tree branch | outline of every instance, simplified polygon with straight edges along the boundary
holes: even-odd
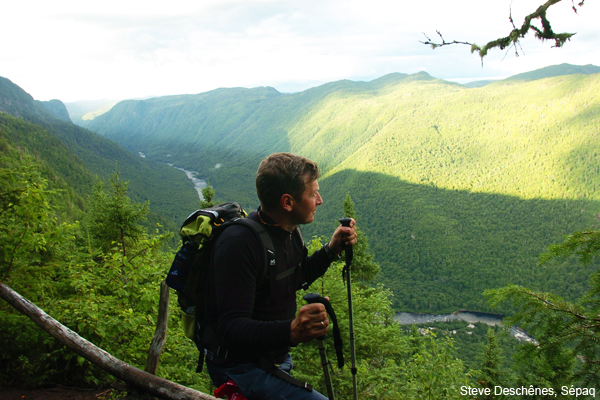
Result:
[[[490,41],[482,47],[470,42],[453,40],[447,43],[440,32],[436,31],[442,40],[441,42],[435,42],[424,34],[427,40],[420,42],[433,48],[456,44],[463,44],[471,46],[471,53],[478,52],[481,60],[487,55],[488,51],[496,47],[503,51],[506,48],[518,45],[520,40],[525,37],[530,30],[534,31],[535,37],[543,41],[546,40],[554,40],[555,44],[554,47],[562,47],[576,33],[555,33],[546,15],[548,8],[562,1],[563,0],[547,0],[545,3],[538,7],[536,11],[526,16],[521,28],[517,28],[514,24],[511,10],[509,19],[513,27],[512,31],[506,36]],[[572,8],[577,14],[577,6],[584,6],[584,0],[575,5],[574,0],[571,0],[573,5]],[[532,21],[538,19],[542,27],[541,29],[534,25],[532,25]],[[516,52],[517,57],[519,52]]]
[[[160,288],[159,311],[155,334],[151,343],[145,368],[145,371],[155,375],[163,348],[166,340],[168,317],[169,301],[170,293],[169,288],[164,280],[161,283]]]

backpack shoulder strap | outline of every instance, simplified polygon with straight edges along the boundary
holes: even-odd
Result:
[[[268,273],[270,269],[274,267],[276,263],[274,246],[271,237],[263,225],[249,218],[240,218],[231,222],[234,223],[244,225],[254,232],[261,245],[263,256],[263,266],[265,266],[257,282],[262,282],[262,281]],[[272,276],[271,281],[274,277],[273,274],[268,274]]]

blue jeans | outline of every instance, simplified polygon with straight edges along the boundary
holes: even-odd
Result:
[[[263,370],[253,363],[246,363],[230,368],[222,368],[207,361],[207,368],[213,382],[218,385],[226,382],[232,380],[236,383],[243,395],[249,400],[327,400],[327,398],[315,390],[310,391],[291,384]],[[292,357],[288,354],[286,359],[278,368],[289,374],[293,366]]]

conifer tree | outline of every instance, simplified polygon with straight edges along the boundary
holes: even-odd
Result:
[[[353,253],[352,270],[353,278],[363,282],[369,282],[373,280],[380,271],[380,266],[374,260],[374,254],[370,252],[367,238],[364,233],[359,229],[357,229],[357,242],[353,247]],[[354,210],[354,204],[349,193],[343,202],[344,217],[353,218],[357,221],[357,226],[359,226],[358,219]]]
[[[105,191],[101,180],[96,183],[93,193],[88,200],[90,209],[88,223],[87,223],[89,234],[92,239],[105,254],[116,244],[125,256],[127,255],[127,248],[129,244],[138,240],[144,234],[144,228],[137,223],[145,218],[149,210],[149,201],[142,204],[132,202],[127,194],[129,182],[120,180],[118,171],[115,171],[111,179],[111,187],[109,192]]]
[[[203,209],[212,207],[216,205],[214,198],[215,194],[215,192],[212,186],[208,185],[202,189],[202,195],[203,199],[201,201],[201,208]]]
[[[55,193],[47,188],[47,180],[42,177],[39,171],[40,165],[30,156],[15,149],[6,142],[0,142],[0,279],[4,281],[9,279],[12,272],[19,267],[27,268],[36,266],[40,268],[51,255],[51,251],[56,251],[54,245],[62,243],[63,234],[69,226],[65,224],[59,225],[55,217],[55,212],[50,202],[51,198]]]
[[[485,291],[493,306],[505,301],[509,301],[518,307],[518,312],[508,319],[508,323],[522,325],[538,342],[524,344],[520,352],[521,369],[529,376],[529,383],[551,384],[555,388],[574,383],[582,385],[593,385],[600,388],[600,334],[600,270],[596,270],[590,277],[590,290],[578,300],[571,302],[551,293],[538,292],[516,285],[510,285],[503,288]],[[551,246],[548,252],[541,256],[540,265],[554,258],[563,258],[575,254],[584,264],[593,262],[600,252],[600,230],[586,230],[568,235],[563,243]]]
[[[489,326],[486,337],[486,344],[484,345],[482,357],[483,358],[478,378],[478,382],[481,387],[490,389],[493,394],[494,386],[505,386],[505,375],[502,369],[502,363],[503,359],[502,355],[502,351],[499,345],[498,340],[492,328]],[[485,397],[491,399],[495,397],[491,394]]]

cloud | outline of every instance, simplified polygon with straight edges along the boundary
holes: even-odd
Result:
[[[376,0],[306,0],[302,1],[236,0],[171,1],[109,0],[99,3],[70,0],[24,0],[7,4],[0,18],[0,74],[14,81],[38,99],[60,98],[65,101],[102,98],[125,98],[184,93],[196,93],[220,87],[245,86],[273,86],[282,91],[296,91],[338,79],[370,80],[392,72],[413,73],[423,70],[434,76],[445,79],[501,77],[552,64],[567,62],[577,64],[600,63],[600,55],[589,50],[597,47],[599,39],[595,19],[600,7],[596,2],[586,3],[576,15],[571,9],[572,2],[564,0],[552,8],[549,14],[556,30],[579,32],[563,49],[551,49],[551,44],[529,39],[524,42],[517,59],[512,52],[491,51],[483,66],[476,55],[471,55],[467,46],[452,46],[433,50],[418,42],[424,39],[423,32],[433,38],[439,29],[447,40],[465,40],[481,44],[508,33],[511,27],[508,17],[511,10],[516,25],[541,2],[530,0],[483,2],[479,0],[431,0],[427,2]]]

